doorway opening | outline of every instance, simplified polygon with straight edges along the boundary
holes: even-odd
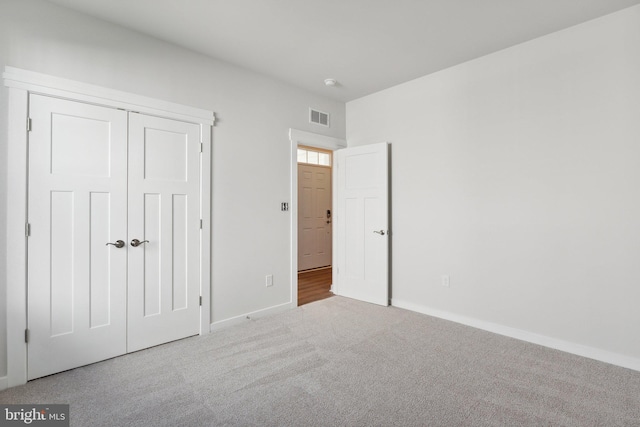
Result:
[[[290,128],[291,158],[291,223],[291,265],[291,298],[289,303],[292,308],[298,305],[298,168],[297,153],[300,145],[330,150],[334,155],[332,204],[335,210],[332,214],[333,233],[332,260],[332,289],[334,294],[385,306],[389,305],[389,214],[389,162],[390,145],[386,142],[370,144],[348,148],[345,140]]]
[[[331,291],[332,279],[332,247],[333,243],[332,206],[332,161],[333,154],[331,150],[299,145],[297,151],[298,193],[297,217],[298,221],[298,306],[334,296]]]
[[[290,149],[290,166],[291,186],[290,201],[291,199],[290,234],[291,238],[290,243],[290,268],[291,297],[290,302],[292,307],[298,306],[299,294],[298,290],[299,286],[298,247],[298,154],[298,148],[307,147],[315,150],[320,148],[323,152],[332,154],[331,162],[333,163],[333,156],[337,150],[342,149],[347,147],[346,140],[292,128],[289,129]],[[334,270],[336,264],[333,259],[335,255],[335,244],[332,231],[332,247],[331,268],[327,268],[331,273],[330,289],[334,291],[338,290],[337,276]],[[332,168],[331,173],[332,183],[335,182],[336,169]],[[335,227],[337,223],[332,211],[332,226]],[[335,206],[335,192],[332,196],[332,206]]]

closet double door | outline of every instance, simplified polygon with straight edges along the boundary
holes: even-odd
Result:
[[[200,291],[200,125],[111,108],[39,95],[31,95],[29,105],[30,124],[28,192],[28,378],[32,379],[95,362],[199,333]]]

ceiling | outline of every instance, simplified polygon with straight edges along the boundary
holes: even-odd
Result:
[[[398,84],[640,3],[640,0],[179,0],[47,0],[55,3],[237,65],[334,99],[345,102]],[[325,78],[335,78],[339,83],[334,87],[325,87]]]

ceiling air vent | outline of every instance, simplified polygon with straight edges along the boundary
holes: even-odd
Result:
[[[311,109],[310,110],[310,122],[313,123],[324,126],[328,127],[329,125],[329,114],[317,110]]]

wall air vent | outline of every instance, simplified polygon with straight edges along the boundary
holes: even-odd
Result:
[[[310,122],[316,124],[324,126],[329,127],[329,114],[317,110],[311,109],[310,110]]]

